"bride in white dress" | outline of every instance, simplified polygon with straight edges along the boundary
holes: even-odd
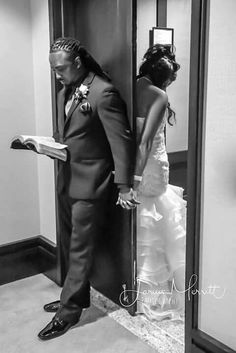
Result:
[[[164,129],[167,122],[171,123],[175,117],[169,104],[166,89],[176,78],[179,66],[176,62],[170,46],[155,45],[147,51],[140,69],[137,84],[137,123],[138,143],[134,182],[134,189],[138,194],[140,204],[137,210],[137,266],[138,270],[137,277],[138,294],[137,309],[139,313],[143,313],[152,320],[161,320],[166,318],[175,319],[182,319],[184,311],[185,259],[185,246],[186,228],[185,223],[186,203],[183,199],[183,189],[169,184],[169,166],[165,143]]]

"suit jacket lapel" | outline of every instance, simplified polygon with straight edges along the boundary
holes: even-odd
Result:
[[[78,101],[80,100],[73,100],[73,101],[66,117],[65,124],[66,126],[66,124],[70,118],[73,112],[80,102]]]
[[[63,136],[64,125],[65,121],[65,99],[66,87],[64,86],[62,90],[59,92],[58,101],[58,131],[61,137],[62,136]]]
[[[80,101],[76,100],[76,101],[74,100],[68,112],[65,122],[64,127],[65,127],[68,122],[69,121],[72,114],[77,107],[80,103]],[[91,84],[95,76],[96,75],[92,72],[89,72],[85,79],[84,80],[81,84],[88,86],[88,89]],[[88,96],[89,98],[89,93]]]

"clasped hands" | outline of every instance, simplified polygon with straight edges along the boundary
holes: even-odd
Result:
[[[116,205],[119,205],[123,208],[128,210],[133,209],[140,203],[138,200],[137,195],[137,191],[130,188],[131,189],[127,192],[119,192],[118,201],[117,199]]]

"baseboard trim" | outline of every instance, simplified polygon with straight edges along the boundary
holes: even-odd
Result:
[[[57,249],[55,244],[43,236],[37,236],[0,246],[0,285],[8,283],[41,273],[43,273],[52,280],[57,283],[56,256]]]

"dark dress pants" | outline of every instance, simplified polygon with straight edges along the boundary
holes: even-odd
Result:
[[[66,275],[60,299],[61,307],[57,312],[56,316],[68,322],[77,323],[82,309],[90,305],[90,288],[89,277],[93,262],[93,256],[95,241],[95,237],[99,237],[99,235],[103,230],[106,213],[106,199],[92,200],[78,200],[72,199],[66,195],[60,194],[58,197],[58,211],[60,230],[60,236],[61,258],[62,268],[66,268]]]

